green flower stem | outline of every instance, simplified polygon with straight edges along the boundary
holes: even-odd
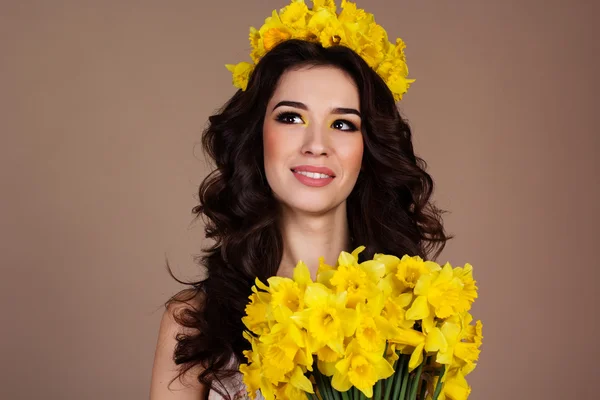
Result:
[[[324,377],[328,386],[330,390],[333,395],[333,398],[336,400],[342,400],[341,393],[332,386],[332,378],[330,377]]]
[[[382,379],[381,379],[376,382],[374,390],[374,399],[379,400],[381,399],[382,385]]]
[[[433,396],[433,400],[437,400],[440,393],[441,393],[442,385],[443,387],[442,378],[444,377],[446,365],[442,365],[439,378],[436,386],[434,392]]]
[[[374,390],[374,394],[373,398],[376,400],[380,400],[381,398],[383,379],[381,379],[376,382]],[[386,340],[386,342],[383,353],[383,357],[385,358],[387,351],[388,347],[388,343]]]
[[[406,363],[406,368],[403,374],[403,377],[399,397],[394,397],[394,399],[399,399],[403,400],[405,399],[406,391],[407,393],[408,380],[410,373],[408,370],[408,364],[409,360],[407,358]]]
[[[406,398],[403,397],[400,399],[405,400],[410,400],[410,395],[414,381],[414,373],[409,373],[409,377],[408,382],[406,389]]]
[[[409,399],[412,400],[416,400],[416,397],[419,385],[422,372],[423,368],[426,363],[428,359],[425,359],[418,367],[415,375],[412,382],[411,391],[409,395]]]
[[[337,395],[336,397],[337,391],[331,386],[331,382],[329,378],[319,372],[322,381],[325,388],[326,388],[328,395],[328,397],[332,399],[333,400],[338,400]]]
[[[329,394],[326,387],[325,386],[322,377],[318,368],[314,368],[314,376],[320,393],[323,400],[335,400],[330,398]]]
[[[400,355],[399,358],[394,361],[393,367],[394,371],[395,371],[393,375],[385,380],[385,388],[384,399],[389,399],[393,385],[394,380],[396,375],[399,362],[400,358]],[[381,399],[376,399],[379,400]]]
[[[392,399],[400,399],[404,400],[403,397],[399,397],[403,383],[404,379],[403,378],[406,373],[408,360],[405,356],[401,354],[398,361],[399,367],[397,371],[395,372],[393,386],[394,386],[393,395]]]
[[[342,400],[350,400],[350,390],[347,390],[349,391],[341,392],[341,394]]]

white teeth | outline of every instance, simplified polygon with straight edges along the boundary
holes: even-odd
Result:
[[[314,179],[323,179],[330,178],[330,176],[325,174],[317,173],[302,171],[296,171],[297,173],[308,177]]]

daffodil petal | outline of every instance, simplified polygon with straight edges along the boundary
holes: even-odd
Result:
[[[378,379],[385,379],[393,375],[394,371],[393,367],[392,366],[386,359],[382,358],[378,361],[378,362],[374,363],[374,366]]]
[[[341,253],[338,258],[338,262],[339,266],[350,266],[355,265],[357,264],[357,260],[352,254],[345,252],[341,252]]]
[[[306,289],[304,299],[305,303],[308,307],[312,307],[323,303],[327,301],[329,294],[327,288],[323,285],[316,283],[309,285]]]
[[[425,341],[425,350],[428,352],[446,351],[448,344],[443,334],[439,328],[433,328],[427,335]]]
[[[426,296],[418,296],[414,301],[411,307],[406,311],[405,318],[411,320],[420,320],[428,317],[430,312],[429,307]]]
[[[306,392],[310,393],[314,393],[312,384],[308,378],[304,374],[301,368],[298,365],[293,371],[289,382],[294,386]]]
[[[348,372],[350,364],[350,359],[345,358],[338,362],[335,366],[336,371],[333,376],[332,381],[332,385],[337,391],[344,392],[350,389],[352,385],[348,376]]]
[[[415,349],[412,353],[408,365],[409,371],[412,371],[422,363],[424,358],[423,355],[424,343],[420,343]]]
[[[310,272],[307,266],[304,262],[300,261],[296,266],[293,273],[293,278],[296,283],[301,286],[305,286],[312,282]]]
[[[337,361],[333,362],[325,362],[321,360],[317,360],[317,365],[319,370],[323,375],[328,376],[333,376],[336,372],[336,365]]]

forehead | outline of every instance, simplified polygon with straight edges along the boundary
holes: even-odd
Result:
[[[277,86],[270,103],[275,103],[283,100],[298,101],[307,104],[310,108],[327,107],[350,107],[358,109],[360,104],[358,88],[350,75],[341,69],[329,66],[312,66],[288,70],[282,75]]]

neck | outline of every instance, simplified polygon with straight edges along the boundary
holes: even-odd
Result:
[[[319,215],[300,213],[283,207],[281,211],[280,228],[284,244],[282,260],[277,275],[281,276],[292,277],[294,268],[299,260],[305,262],[311,272],[311,277],[315,278],[319,263],[319,257],[324,257],[325,262],[330,265],[335,265],[341,251],[349,251],[350,241],[346,210],[346,203],[342,204],[326,214]]]

